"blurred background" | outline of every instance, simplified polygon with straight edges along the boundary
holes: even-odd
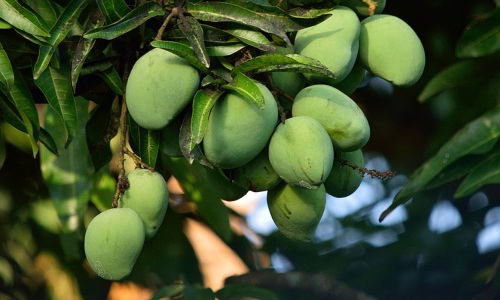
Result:
[[[174,178],[169,179],[169,189],[172,194],[171,207],[157,236],[146,243],[132,274],[126,281],[119,283],[107,282],[96,276],[85,262],[82,244],[74,243],[75,238],[62,234],[58,218],[41,175],[39,159],[32,158],[30,145],[25,136],[6,123],[1,124],[8,156],[0,172],[0,299],[150,299],[158,287],[181,281],[218,290],[222,287],[227,277],[270,268],[279,273],[324,274],[345,283],[353,289],[380,299],[473,299],[494,299],[494,294],[485,294],[491,286],[498,287],[498,277],[485,286],[487,279],[496,272],[495,262],[500,252],[500,186],[487,185],[467,197],[456,200],[452,197],[459,183],[455,182],[422,192],[390,214],[382,223],[377,222],[381,212],[387,208],[413,171],[434,154],[458,129],[498,104],[500,97],[500,76],[481,78],[438,94],[424,104],[418,102],[417,97],[427,83],[436,73],[459,60],[455,55],[455,46],[468,24],[483,19],[496,8],[500,1],[462,1],[442,0],[388,1],[384,13],[398,16],[410,25],[421,39],[426,52],[426,69],[420,81],[409,89],[398,88],[379,78],[368,74],[359,89],[351,95],[365,113],[371,128],[371,139],[364,148],[366,168],[398,173],[395,177],[382,181],[367,176],[354,194],[345,198],[328,197],[325,212],[312,242],[304,245],[293,244],[278,231],[272,220],[267,206],[265,193],[250,193],[238,201],[228,203],[233,239],[226,244],[194,215],[188,205],[180,205],[183,191]],[[114,193],[115,178],[103,175],[86,213],[87,223],[111,200]],[[278,286],[273,290],[283,299],[312,299],[313,290],[291,291]]]

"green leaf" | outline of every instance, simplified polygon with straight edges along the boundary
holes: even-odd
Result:
[[[6,157],[6,149],[3,137],[2,131],[2,127],[0,125],[0,169],[1,169],[5,161]]]
[[[196,204],[198,213],[214,231],[217,234],[227,243],[231,238],[232,233],[229,222],[229,215],[226,207],[223,203],[221,199],[216,197],[213,192],[206,173],[203,166],[195,162],[191,165],[187,162],[185,158],[172,158],[162,154],[163,161],[170,173],[174,175],[176,179],[180,182],[187,196]]]
[[[234,23],[230,23],[228,24],[220,24],[218,28],[212,26],[206,25],[201,26],[206,30],[218,31],[229,34],[235,37],[239,40],[246,44],[261,50],[266,51],[272,51],[276,49],[269,40],[262,34],[256,29],[242,24]]]
[[[12,66],[8,56],[1,43],[0,44],[0,82],[2,82],[6,87],[9,92],[11,88],[12,87],[10,86],[14,84],[14,74]]]
[[[39,18],[34,14],[20,5],[16,0],[0,0],[0,18],[6,21],[13,26],[17,28],[33,35],[37,35],[46,37],[50,37],[52,35],[48,32],[50,28],[44,20]]]
[[[461,198],[467,196],[471,194],[478,189],[485,185],[490,184],[495,184],[500,183],[500,153],[498,152],[492,155],[486,159],[481,163],[474,168],[462,182],[457,189],[454,195],[454,198]]]
[[[148,2],[133,10],[117,22],[99,28],[93,29],[85,33],[84,37],[88,39],[93,38],[100,38],[104,39],[111,40],[132,30],[136,28],[151,18],[157,16],[161,16],[165,14],[165,12],[160,5],[154,2]]]
[[[223,66],[230,71],[234,69],[234,66],[224,57],[217,57],[222,66]]]
[[[95,39],[87,39],[82,36],[76,48],[74,56],[72,61],[71,74],[71,79],[73,90],[73,92],[76,92],[76,85],[83,65],[86,59],[89,54],[95,43]],[[85,27],[85,33],[91,30],[99,27],[103,25],[104,21],[104,17],[100,10],[96,9],[89,15]]]
[[[45,70],[35,82],[45,96],[50,105],[61,118],[64,124],[64,128],[66,129],[66,141],[65,148],[67,148],[72,141],[74,137],[77,125],[77,116],[75,100],[74,98],[70,81],[70,62],[68,61],[62,64],[60,69],[58,70],[50,66]]]
[[[293,17],[300,18],[315,18],[323,15],[328,13],[329,12],[336,6],[337,6],[336,1],[328,1],[322,4],[323,8],[312,8],[308,9],[300,7],[295,8],[287,11],[288,14]]]
[[[131,12],[131,9],[129,8],[124,0],[96,0],[97,5],[106,19],[106,23],[109,24],[113,23],[121,19]]]
[[[138,144],[140,152],[138,154],[143,162],[154,168],[156,164],[159,149],[160,135],[160,131],[156,131],[145,129],[139,126],[139,136]]]
[[[82,36],[84,32],[84,27],[77,22],[76,22],[72,28],[70,30],[66,36],[67,38],[75,36]],[[52,2],[52,5],[55,11],[58,18],[63,13],[64,9],[64,7],[60,6],[60,5],[54,2]]]
[[[494,74],[499,72],[498,68],[496,67],[500,61],[497,59],[486,58],[488,59],[470,60],[466,60],[460,61],[444,69],[434,76],[426,85],[418,97],[419,102],[423,103],[433,96],[443,91],[460,86],[479,79],[491,76]]]
[[[92,185],[91,176],[93,169],[91,165],[90,156],[87,146],[85,132],[85,125],[89,119],[88,110],[88,101],[81,97],[75,98],[78,115],[78,125],[73,143],[67,149],[63,149],[65,132],[64,126],[58,114],[49,105],[45,114],[45,120],[46,128],[52,133],[60,151],[60,156],[58,157],[47,151],[42,151],[41,160],[41,166],[42,174],[48,186],[51,197],[61,222],[63,232],[68,233],[77,232],[79,228],[83,225],[83,214],[88,202]]]
[[[248,99],[260,109],[263,110],[265,106],[265,102],[262,93],[259,88],[254,82],[253,80],[246,76],[242,73],[237,73],[236,77],[227,85],[220,86],[221,88],[235,91],[244,97]]]
[[[194,97],[193,102],[193,110],[191,122],[191,128],[192,140],[194,144],[200,144],[205,134],[207,126],[209,115],[212,108],[218,99],[224,92],[222,91],[213,91],[209,89],[204,90],[198,90]]]
[[[100,175],[98,181],[95,185],[95,187],[92,191],[90,198],[90,200],[97,208],[101,212],[112,208],[112,204],[116,190],[116,180],[109,173],[103,172],[101,176],[98,172],[93,176]]]
[[[206,48],[208,55],[220,57],[221,56],[226,56],[231,55],[239,51],[244,48],[245,48],[245,45],[240,43],[231,43],[233,44],[221,45],[206,45]]]
[[[282,54],[270,54],[268,55],[264,55],[248,60],[234,68],[231,72],[233,78],[239,73],[244,73],[250,76],[254,74],[265,72],[288,72],[307,73],[331,77],[335,79],[335,75],[329,71],[326,67],[316,60],[296,54],[280,55]]]
[[[383,212],[379,219],[380,222],[392,211],[399,205],[403,204],[409,200],[417,193],[425,189],[428,183],[438,175],[444,169],[458,159],[469,154],[481,154],[490,151],[500,137],[500,107],[497,107],[468,124],[459,131],[449,140],[443,145],[436,155],[431,158],[414,172],[407,183],[396,196],[389,208]]]
[[[86,62],[82,68],[80,74],[82,76],[83,76],[99,72],[104,71],[112,67],[116,61],[118,57],[106,57],[104,58]]]
[[[103,78],[110,88],[114,93],[119,95],[123,95],[123,83],[120,76],[114,67],[105,70],[97,73],[101,78]]]
[[[182,284],[171,284],[173,285],[166,286],[161,289],[157,292],[155,293],[154,297],[151,298],[151,300],[162,300],[168,297],[170,297],[178,295],[184,291],[184,285]]]
[[[53,47],[40,46],[38,59],[35,64],[33,74],[36,80],[47,67],[58,44],[65,38],[67,34],[76,23],[81,12],[85,8],[89,1],[90,0],[72,0],[66,7],[54,26],[50,31],[50,36],[47,40]]]
[[[193,109],[190,105],[182,122],[179,134],[179,146],[182,153],[191,165],[195,161],[196,161],[203,165],[208,167],[213,168],[210,162],[206,159],[201,150],[199,146],[195,143],[193,139],[193,135],[191,130],[192,126]]]
[[[19,53],[27,53],[34,54],[38,53],[38,46],[31,43],[20,37],[15,31],[11,30],[0,30],[0,40],[5,50],[14,52]]]
[[[253,298],[261,300],[280,300],[279,296],[273,292],[269,290],[249,285],[241,284],[231,284],[225,286],[219,290],[215,293],[216,297],[220,300],[238,298],[236,299],[243,298]]]
[[[39,139],[46,148],[52,153],[57,156],[59,156],[57,146],[53,138],[50,134],[50,133],[45,130],[44,128],[40,127],[40,135]]]
[[[16,28],[14,28],[14,31],[26,39],[35,44],[43,46],[52,47],[52,45],[45,41],[45,39],[41,37],[32,35],[28,33],[23,31]]]
[[[200,62],[202,62],[205,67],[210,68],[210,63],[209,56],[205,47],[204,37],[202,28],[195,18],[191,17],[187,17],[185,18],[187,25],[180,19],[178,19],[177,23],[180,29],[183,33],[190,43]]]
[[[426,189],[430,189],[438,187],[442,185],[459,179],[465,176],[471,171],[480,163],[485,159],[483,155],[466,155],[453,163],[438,174],[432,181],[427,184]]]
[[[456,48],[456,53],[459,58],[471,57],[480,57],[495,53],[500,49],[500,9],[498,8],[485,19],[471,25],[466,29],[459,41]]]
[[[27,4],[28,6],[39,14],[47,24],[49,28],[52,28],[55,24],[58,18],[57,14],[49,0],[24,0]]]
[[[34,101],[30,92],[24,81],[20,72],[17,68],[13,68],[15,79],[14,84],[11,85],[11,89],[9,91],[4,84],[0,82],[0,91],[4,93],[7,97],[17,108],[22,115],[21,110],[30,121],[31,124],[24,124],[28,127],[32,126],[33,129],[32,136],[35,141],[38,141],[39,137],[39,124],[38,113],[36,109]]]
[[[205,74],[210,74],[210,72],[198,59],[196,54],[192,48],[183,44],[178,42],[166,41],[155,41],[151,43],[152,46],[164,49],[182,58],[183,58]]]

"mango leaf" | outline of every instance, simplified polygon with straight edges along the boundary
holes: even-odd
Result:
[[[32,136],[35,141],[38,141],[39,137],[39,124],[38,113],[36,109],[34,101],[30,92],[24,81],[20,72],[15,66],[13,69],[15,78],[14,82],[11,86],[10,90],[7,89],[7,86],[0,82],[0,91],[4,93],[11,102],[16,106],[20,113],[23,112],[29,120],[31,124],[24,124],[28,127],[32,126],[33,129]]]
[[[217,57],[222,66],[223,66],[227,69],[231,71],[231,70],[235,68],[234,67],[225,57]]]
[[[456,48],[456,55],[461,58],[470,57],[480,57],[495,53],[500,49],[500,9],[498,8],[485,19],[471,25],[466,29],[459,41]]]
[[[226,56],[231,55],[239,51],[244,48],[245,48],[245,45],[240,43],[230,43],[232,44],[222,45],[206,45],[206,48],[208,55],[213,56],[218,56],[216,57],[222,56]]]
[[[55,24],[58,18],[57,14],[49,0],[24,0],[27,4],[28,6],[39,14],[47,24],[49,28],[52,28]]]
[[[482,155],[467,155],[459,159],[439,173],[433,180],[426,185],[426,189],[430,189],[438,187],[442,185],[459,179],[463,177],[473,170],[477,165],[484,161],[485,157]]]
[[[249,285],[241,284],[232,284],[224,286],[221,290],[216,291],[215,295],[219,300],[239,298],[253,298],[261,300],[280,300],[279,296],[273,292],[269,290]]]
[[[120,119],[121,109],[115,94],[111,91],[108,91],[100,105],[92,111],[92,116],[86,125],[87,141],[88,148],[91,155],[95,170],[97,171],[111,160],[112,156],[110,145],[111,139],[115,137],[118,132],[120,124]]]
[[[1,43],[0,44],[0,82],[2,82],[6,87],[9,92],[11,88],[12,87],[10,86],[14,84],[14,74],[12,66],[8,56]]]
[[[191,130],[193,113],[193,107],[189,106],[182,122],[179,134],[179,146],[182,153],[191,165],[195,161],[196,161],[203,165],[212,168],[214,167],[211,164],[204,156],[199,146],[195,143],[193,139],[193,135]]]
[[[153,41],[151,44],[152,46],[164,49],[182,58],[183,58],[205,74],[210,74],[210,72],[198,59],[194,50],[187,46],[181,43],[169,41]]]
[[[201,25],[206,30],[218,31],[229,34],[235,37],[242,42],[246,44],[261,50],[266,51],[272,51],[276,49],[269,40],[261,33],[258,30],[251,27],[236,23],[231,23],[229,24],[219,25],[219,28],[207,25]]]
[[[461,198],[470,195],[478,189],[485,185],[490,184],[495,184],[500,183],[500,153],[497,152],[492,155],[486,159],[481,163],[474,168],[462,182],[457,189],[454,195],[454,198]]]
[[[245,73],[250,76],[254,74],[265,72],[288,72],[307,73],[331,77],[335,79],[335,75],[329,71],[326,67],[316,60],[296,54],[280,55],[282,54],[270,54],[268,55],[264,55],[248,60],[234,68],[231,72],[233,78],[239,73]]]
[[[85,63],[82,68],[80,72],[81,77],[82,76],[91,74],[104,71],[112,67],[117,59],[116,57],[104,57],[106,58],[90,61]]]
[[[77,231],[83,224],[83,214],[89,199],[92,185],[91,178],[93,171],[90,159],[90,154],[86,146],[85,125],[89,119],[88,110],[88,101],[81,97],[76,97],[75,101],[78,114],[78,123],[75,136],[73,142],[67,149],[63,149],[65,132],[64,126],[58,114],[49,105],[45,114],[45,120],[46,128],[52,133],[60,151],[60,156],[58,157],[47,151],[42,151],[41,160],[41,166],[42,174],[48,186],[51,197],[61,222],[63,232],[67,234]]]
[[[165,14],[165,12],[160,5],[154,2],[148,2],[133,10],[121,19],[113,23],[99,28],[93,29],[85,33],[84,37],[88,39],[93,38],[100,38],[104,39],[111,40],[132,30],[138,27],[145,22],[151,18],[157,16],[161,16]]]
[[[210,68],[210,62],[207,51],[205,47],[204,37],[202,28],[195,18],[189,16],[185,18],[186,23],[179,19],[178,19],[177,23],[180,29],[183,33],[190,43],[200,62],[202,62],[205,67]]]
[[[129,133],[130,139],[129,137],[129,142],[131,147],[134,152],[135,153],[139,155],[140,151],[139,146],[139,140],[140,128],[138,124],[132,118],[129,113],[127,116],[127,125]]]
[[[67,37],[78,36],[82,36],[84,32],[84,27],[77,22],[76,22],[72,28],[70,30],[66,36]],[[63,7],[58,4],[54,2],[51,3],[55,11],[58,18],[63,13],[64,9],[64,7]]]
[[[468,154],[480,154],[485,153],[491,150],[499,138],[500,134],[500,106],[471,122],[464,127],[442,146],[438,153],[431,158],[414,172],[404,187],[398,193],[389,208],[382,213],[379,219],[380,222],[392,211],[399,205],[403,204],[409,200],[417,193],[425,189],[427,184],[431,182],[439,173],[456,160]]]
[[[16,0],[0,0],[0,18],[6,21],[13,26],[28,33],[35,35],[47,37],[52,35],[48,32],[50,28],[45,21],[34,14],[20,5]]]
[[[443,91],[460,86],[479,79],[487,77],[499,72],[498,68],[496,67],[499,62],[498,59],[494,60],[489,59],[469,60],[465,60],[457,62],[441,71],[432,78],[426,85],[418,97],[419,102],[423,103],[433,96]]]
[[[15,31],[11,30],[0,30],[0,41],[2,42],[3,48],[7,51],[12,51],[18,53],[27,53],[34,54],[38,53],[38,46],[34,45],[30,43],[24,39],[19,37],[19,36]]]
[[[112,67],[97,73],[101,78],[103,78],[113,92],[118,95],[123,95],[123,83],[118,73],[114,67]]]
[[[76,85],[83,65],[86,59],[89,54],[95,43],[95,39],[87,39],[82,36],[78,44],[72,61],[71,74],[71,79],[73,90],[73,92],[76,92]],[[91,30],[99,27],[103,25],[104,21],[104,17],[100,10],[96,9],[89,15],[85,27],[85,33]]]
[[[124,0],[96,0],[97,5],[106,19],[106,23],[109,24],[113,23],[121,19],[131,12],[131,9],[129,8]]]
[[[224,241],[228,242],[231,238],[232,232],[229,223],[229,215],[227,209],[220,198],[216,197],[213,192],[206,173],[203,166],[195,162],[191,165],[187,162],[185,158],[172,158],[162,154],[163,162],[169,171],[181,184],[186,194],[197,206],[197,211],[200,216]]]
[[[52,47],[52,45],[45,41],[45,39],[41,37],[32,35],[29,33],[23,31],[16,28],[14,28],[14,31],[25,38],[26,39],[35,44],[43,46]]]
[[[0,169],[1,169],[5,161],[6,157],[6,149],[3,137],[2,131],[2,127],[0,125]]]
[[[193,110],[191,122],[191,128],[192,140],[195,145],[200,144],[205,134],[207,126],[209,114],[213,106],[221,95],[225,92],[221,91],[213,91],[209,89],[204,90],[198,90],[194,97],[193,102]]]
[[[332,10],[336,5],[337,7],[336,1],[329,1],[322,3],[323,8],[312,8],[306,9],[308,8],[298,7],[287,11],[287,13],[291,16],[297,18],[315,18],[323,15],[326,14]]]
[[[38,59],[35,64],[33,74],[36,80],[47,67],[58,44],[65,38],[67,34],[76,23],[81,12],[86,6],[90,0],[72,0],[66,7],[54,26],[50,31],[51,36],[47,40],[53,47],[40,46]]]
[[[39,139],[46,148],[52,153],[57,156],[59,156],[57,146],[53,138],[48,131],[47,131],[42,127],[40,127],[40,135]]]
[[[227,85],[223,85],[221,88],[235,91],[244,97],[248,99],[260,109],[263,110],[265,107],[265,102],[262,93],[259,88],[254,82],[253,80],[246,76],[242,73],[237,73],[236,77]]]
[[[182,284],[174,284],[164,287],[157,292],[155,293],[154,297],[151,298],[151,300],[162,300],[168,297],[170,297],[178,295],[184,291],[184,285]]]
[[[77,115],[75,102],[70,81],[70,62],[68,61],[62,64],[61,68],[58,70],[50,66],[45,70],[35,82],[45,96],[48,102],[54,110],[61,118],[64,124],[64,128],[66,129],[66,141],[65,148],[67,148],[72,141],[74,137],[77,125]]]
[[[8,23],[0,19],[0,29],[11,29],[12,27],[13,26]]]
[[[140,152],[138,154],[143,162],[154,168],[156,164],[159,149],[160,135],[160,131],[156,131],[145,129],[139,126],[138,144]]]
[[[95,186],[91,193],[90,200],[96,207],[101,212],[112,208],[112,204],[116,190],[116,182],[115,178],[108,173],[101,171],[103,175],[97,173],[92,176],[99,176],[98,181],[94,184]]]

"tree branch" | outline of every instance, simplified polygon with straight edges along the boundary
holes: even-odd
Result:
[[[335,157],[334,160],[341,163],[343,167],[344,166],[348,166],[355,170],[357,170],[364,175],[365,173],[371,176],[371,178],[375,178],[375,177],[381,180],[386,180],[384,179],[392,178],[396,173],[388,170],[384,172],[382,172],[375,170],[369,170],[365,168],[355,165],[346,160],[345,160]]]

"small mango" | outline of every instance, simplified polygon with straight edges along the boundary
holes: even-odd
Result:
[[[267,194],[267,203],[272,217],[279,230],[287,237],[293,241],[297,242],[306,243],[311,241],[321,218],[324,212],[326,201],[326,195],[324,186],[320,185],[318,189],[312,190],[292,186],[283,182],[274,188],[269,190]]]
[[[160,150],[166,155],[170,157],[183,157],[180,147],[179,142],[179,137],[180,131],[184,116],[184,114],[179,114],[171,123],[161,130],[160,146]]]
[[[356,170],[355,170],[348,166],[343,166],[341,162],[335,161],[332,167],[330,174],[324,183],[326,192],[332,196],[340,198],[348,196],[355,192],[362,182],[363,174]],[[359,150],[351,152],[336,152],[335,157],[345,160],[359,167],[364,167],[364,159],[360,148]]]
[[[95,217],[90,223],[87,229],[84,240],[84,246],[85,254],[89,264],[99,277],[108,280],[120,280],[126,277],[130,274],[141,251],[145,240],[145,234],[143,222],[137,213],[133,210],[129,208],[117,208],[104,211]]]
[[[351,71],[345,79],[338,83],[333,85],[333,87],[334,87],[346,95],[349,95],[353,93],[359,86],[363,80],[365,75],[365,71],[366,71],[362,66],[358,59],[356,61]]]
[[[129,208],[133,209],[141,218],[144,224],[146,239],[150,239],[155,235],[163,221],[168,207],[169,195],[168,188],[163,176],[156,171],[152,172],[146,169],[136,169],[128,174],[129,188],[127,188],[118,203],[118,207]]]
[[[258,156],[248,163],[241,167],[231,170],[232,177],[235,183],[256,192],[267,190],[277,185],[282,180],[273,168],[269,160],[268,150],[267,146]]]
[[[216,196],[224,200],[228,201],[232,201],[237,200],[244,196],[248,192],[248,188],[245,188],[239,185],[235,184],[231,182],[225,177],[220,172],[217,168],[212,169],[205,167],[206,172],[208,180],[213,191]]]

